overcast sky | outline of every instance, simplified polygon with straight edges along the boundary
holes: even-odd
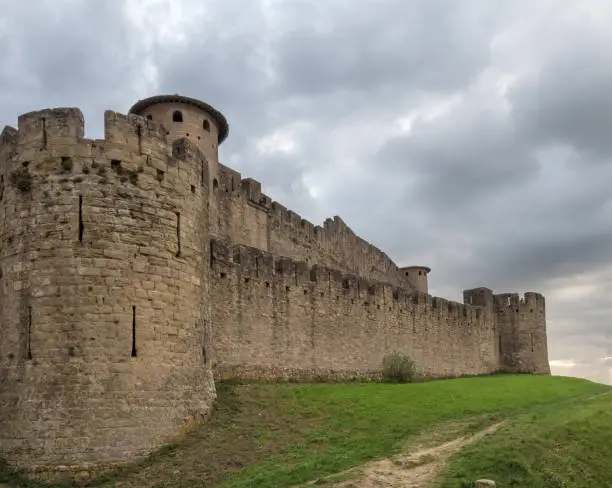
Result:
[[[159,93],[179,93],[208,101],[229,119],[230,136],[220,149],[221,162],[263,182],[265,192],[314,223],[338,214],[361,236],[388,253],[399,265],[422,264],[431,266],[430,293],[461,301],[461,289],[484,285],[498,292],[538,291],[546,295],[550,359],[554,374],[576,375],[612,384],[612,11],[610,0],[260,0],[0,0],[0,39],[3,45],[0,68],[0,123],[15,126],[20,113],[54,106],[79,106],[86,116],[86,137],[102,137],[103,110],[126,112],[135,100]]]

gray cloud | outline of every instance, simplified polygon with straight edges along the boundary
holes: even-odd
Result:
[[[2,2],[2,21],[0,31],[0,40],[3,46],[3,65],[0,71],[0,102],[5,123],[15,123],[19,113],[51,106],[81,106],[98,120],[87,121],[94,124],[94,130],[101,131],[102,111],[106,108],[115,107],[130,101],[124,97],[132,91],[133,85],[141,75],[139,59],[141,53],[138,39],[134,38],[130,23],[122,14],[124,1],[112,0],[101,2],[75,2],[67,0],[59,0],[55,2],[40,1],[28,3],[18,2]]]
[[[158,92],[178,92],[204,99],[223,111],[230,121],[230,137],[221,147],[221,162],[263,182],[265,192],[315,223],[330,215],[340,214],[355,231],[403,264],[430,264],[432,292],[460,300],[461,289],[485,284],[499,291],[541,291],[547,295],[550,351],[554,371],[611,382],[612,357],[611,311],[612,282],[608,278],[612,257],[611,127],[612,110],[610,53],[612,8],[605,0],[560,3],[545,0],[504,3],[476,0],[462,2],[382,0],[316,2],[312,0],[199,2],[188,0],[141,0],[86,2],[38,0],[32,3],[3,2],[0,35],[5,50],[0,75],[0,112],[4,123],[14,125],[19,113],[50,106],[80,106],[86,114],[88,135],[100,137],[103,109],[126,111],[136,99]]]

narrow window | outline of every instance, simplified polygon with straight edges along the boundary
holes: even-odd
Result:
[[[2,175],[0,175],[0,201],[4,200],[3,199],[4,189],[4,176]]]
[[[210,132],[210,124],[208,120],[204,120],[203,123],[203,129],[208,132]]]
[[[203,159],[200,163],[201,169],[201,186],[204,186],[204,179],[205,175],[204,166],[204,162]],[[1,193],[0,194],[0,200],[1,198]],[[1,187],[0,186],[0,190],[1,192]]]
[[[136,357],[137,355],[136,342],[136,307],[132,305],[132,344],[131,357]]]
[[[79,219],[78,238],[80,243],[82,244],[83,242],[84,227],[83,218],[83,198],[80,194],[79,197],[79,206],[78,215]]]
[[[530,334],[531,350],[533,353],[534,351],[534,345],[533,334]]]
[[[43,117],[42,120],[42,149],[46,149],[47,145],[47,133],[46,122],[46,118]]]
[[[28,311],[27,332],[27,360],[32,360],[31,341],[32,318],[32,307],[28,305]]]
[[[498,346],[499,354],[501,357],[502,353],[502,339],[501,335],[499,336],[498,337]]]
[[[219,185],[217,179],[215,179],[217,178],[213,179],[213,189],[216,190],[217,190]]]
[[[173,112],[173,122],[177,122],[182,123],[183,121],[182,111],[177,110]]]
[[[181,252],[181,231],[180,227],[181,223],[181,217],[180,212],[177,212],[176,215],[177,219],[176,223],[177,241],[177,250],[176,257],[180,256]]]
[[[137,125],[137,129],[138,145],[138,151],[141,156],[142,154],[142,130],[141,125]]]

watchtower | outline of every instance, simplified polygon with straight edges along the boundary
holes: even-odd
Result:
[[[228,134],[222,118],[211,116],[208,148],[203,138],[182,137],[178,130],[169,134],[164,124],[139,115],[104,112],[104,139],[92,140],[84,138],[84,116],[78,108],[56,108],[27,113],[18,117],[18,129],[7,127],[0,137],[0,432],[0,456],[11,465],[34,472],[89,471],[141,457],[175,438],[193,423],[211,412],[215,391],[211,367],[209,277],[209,178],[201,147],[208,151],[210,162],[216,164],[216,143]],[[195,120],[188,111],[183,112],[183,123]],[[152,113],[162,114],[161,107],[150,106]],[[202,113],[197,105],[192,113]],[[206,132],[201,118],[201,133]]]
[[[406,281],[417,291],[428,294],[428,275],[431,271],[431,268],[424,266],[410,266],[398,268]]]

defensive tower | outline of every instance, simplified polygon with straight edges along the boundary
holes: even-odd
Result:
[[[55,108],[20,115],[17,130],[7,126],[0,141],[0,384],[0,458],[31,471],[51,471],[58,468],[88,470],[143,456],[172,439],[187,425],[209,413],[215,394],[210,363],[208,279],[209,262],[208,207],[208,167],[200,148],[194,141],[176,136],[171,144],[164,124],[141,116],[104,112],[104,140],[85,140],[83,114],[76,108]],[[214,119],[211,128],[212,138],[222,139],[228,131]]]
[[[424,266],[419,266],[415,265],[413,266],[401,267],[399,269],[403,276],[406,282],[410,285],[417,291],[427,294],[428,292],[428,274],[431,272],[431,268]]]
[[[154,96],[139,100],[130,109],[128,113],[139,115],[150,121],[154,121],[163,125],[168,142],[172,142],[184,138],[188,140],[200,150],[201,156],[202,178],[208,180],[208,187],[214,190],[209,193],[208,204],[212,215],[219,215],[218,200],[215,196],[222,181],[221,171],[218,154],[219,145],[227,138],[229,131],[229,125],[224,115],[209,104],[197,99],[176,94],[167,94]],[[210,221],[210,232],[217,234],[220,224],[217,218]]]
[[[545,297],[537,292],[526,292],[523,297],[516,293],[509,293],[494,295],[497,318],[496,320],[499,333],[499,345],[501,362],[507,372],[546,374],[550,374],[547,345],[546,318]]]

